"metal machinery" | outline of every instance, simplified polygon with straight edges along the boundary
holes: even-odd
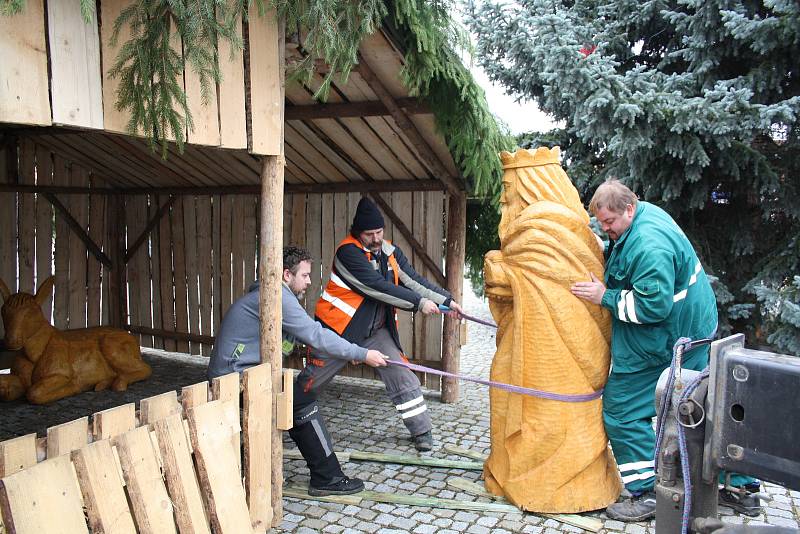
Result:
[[[687,532],[723,534],[736,533],[799,533],[797,529],[769,526],[725,525],[718,518],[718,475],[721,470],[738,472],[796,490],[800,489],[800,358],[744,348],[744,336],[740,334],[713,342],[711,346],[709,368],[706,372],[680,370],[680,351],[677,365],[663,373],[656,390],[657,411],[662,406],[658,425],[661,435],[657,452],[656,507],[656,534]],[[661,403],[665,394],[671,396],[671,402]]]

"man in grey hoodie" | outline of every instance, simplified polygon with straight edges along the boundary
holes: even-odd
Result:
[[[282,351],[285,356],[289,355],[298,341],[330,357],[355,362],[362,362],[373,367],[386,366],[387,356],[376,350],[369,350],[349,342],[312,319],[299,303],[310,283],[311,257],[304,249],[287,245],[283,252],[282,327]],[[288,432],[306,461],[310,471],[309,495],[355,494],[364,489],[363,482],[357,478],[348,478],[342,471],[315,398],[310,398],[295,381],[294,398],[305,402],[295,402],[294,427]],[[260,364],[259,309],[259,284],[254,282],[247,293],[235,302],[225,314],[211,354],[208,370],[209,379],[233,372],[240,372],[248,367]]]

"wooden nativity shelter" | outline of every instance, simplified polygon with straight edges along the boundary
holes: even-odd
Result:
[[[171,142],[165,156],[151,149],[145,137],[127,132],[129,113],[116,107],[119,81],[108,73],[127,35],[123,26],[118,43],[111,43],[113,24],[129,0],[99,0],[88,24],[77,0],[28,0],[22,13],[0,18],[0,277],[10,289],[32,293],[52,273],[56,279],[54,296],[44,307],[58,329],[111,324],[138,335],[142,346],[207,356],[225,310],[258,278],[261,284],[262,358],[269,372],[259,389],[261,404],[249,404],[252,416],[268,410],[272,467],[259,465],[267,493],[252,492],[254,444],[247,446],[248,421],[244,420],[245,480],[252,524],[261,527],[281,521],[281,417],[287,418],[280,346],[281,246],[291,243],[307,247],[315,259],[307,307],[310,312],[328,276],[336,244],[346,235],[360,195],[371,195],[387,217],[386,236],[405,250],[417,270],[461,299],[464,261],[466,181],[425,98],[411,97],[401,78],[405,54],[392,28],[384,27],[360,43],[358,63],[346,81],[335,78],[325,104],[313,98],[326,72],[322,64],[308,83],[285,83],[285,61],[301,53],[272,12],[260,16],[254,6],[243,25],[245,48],[232,51],[220,40],[219,65],[222,76],[209,103],[203,104],[197,74],[187,68],[181,79],[194,121],[183,150]],[[450,371],[458,371],[460,329],[456,321],[400,315],[402,342],[412,361]],[[454,402],[459,395],[456,382],[423,375],[425,387],[442,391],[443,402]],[[372,377],[372,368],[351,366],[346,374]],[[95,441],[114,436],[99,429],[95,414]],[[238,377],[227,397],[238,402]],[[148,423],[142,402],[140,424]],[[184,392],[183,411],[192,407]],[[217,384],[213,399],[224,398]],[[302,353],[289,364],[302,365]]]

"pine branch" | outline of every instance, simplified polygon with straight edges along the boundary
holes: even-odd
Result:
[[[5,16],[11,16],[21,12],[23,9],[25,4],[25,0],[0,0],[0,15]]]

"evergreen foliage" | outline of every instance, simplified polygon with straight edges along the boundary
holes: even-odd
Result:
[[[483,269],[485,256],[490,250],[500,250],[500,243],[498,231],[500,220],[500,213],[498,204],[493,198],[482,198],[470,199],[467,204],[466,217],[465,270],[465,275],[469,280],[473,292],[481,298],[484,294],[484,276]]]
[[[778,305],[797,295],[792,279],[800,270],[800,129],[797,122],[800,111],[800,4],[787,0],[528,0],[514,3],[472,0],[468,25],[478,37],[476,54],[487,73],[517,95],[535,100],[542,109],[567,124],[564,130],[551,135],[561,141],[571,175],[585,195],[609,175],[621,178],[643,198],[667,208],[693,241],[709,273],[715,275],[722,330],[750,328],[785,350],[798,344],[798,330],[790,328],[793,307]]]

